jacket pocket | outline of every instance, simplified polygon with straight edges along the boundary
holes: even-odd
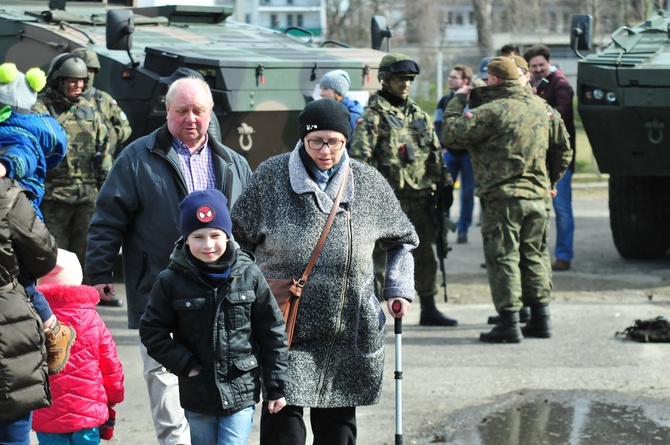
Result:
[[[205,305],[205,298],[184,298],[186,299],[173,300],[173,309],[180,311],[190,311],[202,309]]]
[[[244,372],[248,372],[255,368],[259,366],[257,358],[252,354],[248,354],[234,360],[233,365],[239,370]]]
[[[205,310],[206,306],[206,299],[202,297],[192,297],[173,300],[172,305],[173,309],[178,313],[178,322],[179,326],[178,331],[189,333],[200,333],[205,331],[211,329],[211,319],[207,319],[208,311]]]
[[[485,258],[488,260],[493,260],[506,253],[504,238],[502,232],[502,225],[500,221],[493,219],[495,220],[483,221],[481,229],[483,240]]]
[[[248,403],[253,400],[257,403],[260,391],[260,369],[257,357],[252,354],[247,354],[237,358],[233,361],[233,365],[230,371],[231,388],[236,400],[236,405],[241,406]]]
[[[358,310],[358,328],[356,332],[355,344],[357,352],[362,355],[374,354],[383,349],[385,342],[384,328],[386,319],[379,302],[374,294],[370,294],[367,300],[363,299]]]
[[[240,334],[244,334],[238,331],[250,331],[251,313],[252,306],[255,302],[257,296],[252,288],[247,290],[231,290],[228,294],[225,299],[227,306],[228,320],[226,320],[227,328],[231,333],[231,335]]]
[[[219,411],[222,405],[219,392],[217,388],[216,384],[212,378],[213,373],[213,369],[207,369],[195,376],[191,377],[179,377],[179,387],[180,399],[182,406],[186,409],[198,412],[205,412],[210,413]]]

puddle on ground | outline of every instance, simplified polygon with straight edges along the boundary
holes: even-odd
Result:
[[[433,442],[469,445],[653,445],[670,443],[670,428],[658,423],[647,415],[642,407],[615,403],[583,397],[559,401],[542,400],[522,401],[500,410],[493,410],[479,418],[479,423],[475,425],[469,422],[461,423],[461,427],[469,424],[467,428],[454,427],[448,437],[434,438]]]

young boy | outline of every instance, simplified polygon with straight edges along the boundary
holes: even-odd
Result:
[[[232,225],[225,196],[218,190],[210,189],[192,192],[180,204],[180,228],[182,235],[175,248],[168,268],[159,275],[153,287],[148,305],[140,323],[140,337],[149,355],[179,377],[180,401],[190,425],[192,445],[227,444],[245,444],[252,425],[255,404],[259,402],[262,379],[264,396],[272,413],[280,411],[285,405],[284,391],[288,352],[283,318],[260,270],[248,254],[240,250],[231,237]]]
[[[45,193],[44,182],[47,170],[59,164],[64,159],[67,143],[67,135],[58,122],[50,116],[30,112],[31,108],[36,102],[38,93],[46,84],[46,75],[38,68],[31,68],[25,75],[19,71],[14,63],[3,63],[0,67],[0,176],[14,179],[29,192],[28,196],[38,216],[42,219],[39,205]],[[76,337],[76,332],[72,327],[62,325],[54,315],[44,297],[35,287],[35,280],[22,266],[17,280],[23,287],[45,326],[49,374],[61,372],[69,357],[69,351]]]
[[[49,378],[53,403],[52,407],[36,410],[33,414],[32,428],[36,433],[40,445],[59,444],[99,444],[101,439],[100,428],[109,418],[111,408],[124,400],[124,379],[123,368],[111,333],[96,310],[99,295],[96,289],[82,284],[83,272],[77,256],[71,252],[59,248],[56,267],[38,282],[38,290],[44,294],[54,312],[62,321],[75,327],[79,333],[78,341],[72,346],[70,359],[62,372]]]

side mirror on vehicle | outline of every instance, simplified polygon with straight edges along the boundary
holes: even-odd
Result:
[[[390,51],[389,44],[389,40],[392,36],[392,30],[388,27],[386,18],[383,16],[373,16],[371,20],[371,29],[372,49],[380,51],[385,41],[386,43],[386,51]]]
[[[583,50],[587,51],[591,49],[592,44],[593,24],[593,18],[591,15],[583,14],[576,14],[572,16],[571,27],[570,46],[577,55],[579,55],[578,51]]]
[[[132,35],[135,29],[134,22],[134,16],[132,10],[122,9],[107,10],[106,29],[106,45],[109,50],[124,50],[129,52],[132,46]]]

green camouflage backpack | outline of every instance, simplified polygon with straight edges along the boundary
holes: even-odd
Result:
[[[638,320],[635,321],[634,325],[627,328],[623,332],[618,332],[614,335],[641,342],[670,342],[670,324],[666,318],[662,316],[660,316],[654,319]]]

